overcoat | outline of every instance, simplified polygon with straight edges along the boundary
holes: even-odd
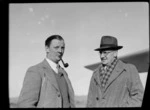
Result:
[[[125,63],[120,60],[119,59],[107,83],[105,88],[103,89],[102,89],[99,75],[101,74],[99,70],[100,68],[100,66],[95,70],[92,76],[90,83],[89,91],[88,92],[87,107],[141,107],[143,98],[144,90],[138,72],[136,68],[133,64],[129,64]]]
[[[45,58],[42,62],[36,65],[29,68],[26,73],[24,80],[22,89],[17,103],[18,107],[27,108],[61,108],[62,106],[62,99],[60,91],[56,80],[55,75],[56,74],[52,69],[46,60]],[[69,91],[69,96],[68,96],[70,103],[70,108],[75,107],[74,98],[74,92],[70,81],[67,74],[63,68],[62,67],[60,71],[63,73],[63,74],[66,80]]]

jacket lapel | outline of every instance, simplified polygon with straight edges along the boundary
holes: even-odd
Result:
[[[111,83],[121,74],[124,69],[123,66],[123,61],[122,63],[119,59],[116,65],[116,66],[112,72],[107,84],[106,85],[104,91],[105,92]]]
[[[95,72],[94,74],[95,74],[94,78],[95,84],[96,84],[99,89],[100,87],[99,91],[100,89],[99,94],[102,94],[99,96],[102,96],[103,90],[101,87],[100,74],[101,74],[100,71],[100,64],[99,66]]]
[[[94,80],[97,86],[98,84],[100,87],[101,84],[100,79],[100,75],[99,66],[98,69],[94,72],[96,72],[95,75]]]
[[[44,59],[43,64],[43,66],[44,72],[51,83],[55,88],[58,92],[59,90],[58,85],[55,77],[55,73],[51,67],[46,60],[47,59]]]

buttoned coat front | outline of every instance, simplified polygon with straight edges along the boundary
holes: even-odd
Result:
[[[92,76],[89,89],[87,103],[87,107],[140,107],[142,103],[144,91],[138,72],[135,66],[131,64],[127,64],[119,60],[118,61],[112,73],[105,88],[103,89],[102,90],[100,79],[100,70],[99,72],[100,66],[95,70]]]
[[[62,99],[60,91],[54,74],[56,74],[52,69],[46,60],[44,58],[44,61],[36,65],[31,67],[27,70],[23,84],[23,85],[18,101],[18,107],[27,108],[33,108],[31,107],[38,108],[61,108],[62,106]],[[74,92],[70,81],[67,74],[63,68],[62,67],[60,71],[63,73],[63,74],[66,80],[69,91],[69,96],[68,96],[70,103],[70,108],[75,107],[74,100]]]

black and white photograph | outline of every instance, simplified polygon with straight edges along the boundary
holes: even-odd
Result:
[[[149,2],[74,2],[63,3],[8,3],[9,27],[9,70],[8,74],[9,84],[9,107],[12,108],[102,108],[125,107],[142,107],[142,104],[146,86],[149,66]]]

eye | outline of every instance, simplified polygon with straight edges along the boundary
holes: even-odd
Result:
[[[63,51],[65,48],[66,47],[62,47]]]
[[[53,48],[58,49],[59,49],[59,46],[57,46]]]
[[[107,54],[109,52],[103,52],[103,54]]]

